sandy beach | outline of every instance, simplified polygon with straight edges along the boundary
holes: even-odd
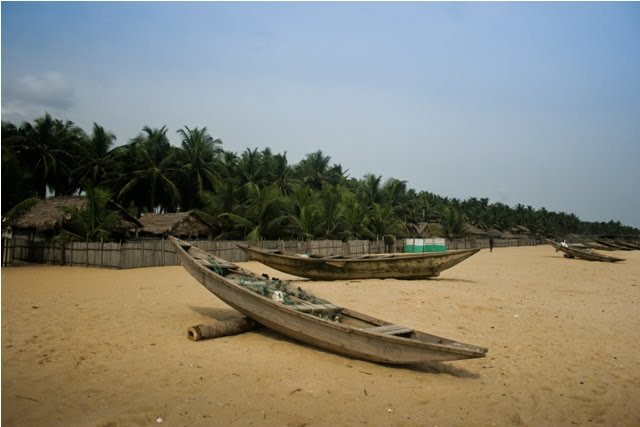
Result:
[[[12,426],[251,425],[300,426],[369,425],[410,426],[570,426],[575,425],[640,426],[640,251],[607,253],[627,259],[617,264],[565,259],[550,246],[484,250],[435,279],[422,281],[374,280],[323,282],[298,281],[302,287],[337,304],[430,333],[489,348],[487,358],[411,367],[394,367],[356,360],[302,345],[264,329],[235,336],[197,342],[187,340],[187,327],[238,316],[178,266],[129,270],[86,269],[81,267],[27,266],[2,268],[2,425]],[[274,274],[272,270],[254,261],[240,264],[256,272]],[[280,278],[293,278],[277,272]]]

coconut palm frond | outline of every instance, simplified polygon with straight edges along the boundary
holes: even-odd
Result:
[[[235,222],[237,224],[241,226],[249,227],[253,227],[253,223],[249,220],[239,215],[231,213],[224,213],[217,216],[220,218],[228,218]]]

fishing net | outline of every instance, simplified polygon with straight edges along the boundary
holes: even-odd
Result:
[[[312,293],[290,283],[276,278],[270,278],[263,274],[263,278],[239,277],[233,281],[248,289],[265,297],[285,305],[289,305],[298,310],[306,308],[309,313],[317,317],[334,321],[339,321],[341,309],[333,305],[328,301],[315,296]],[[210,269],[221,276],[225,276],[225,270],[214,258],[209,259]],[[331,307],[331,309],[318,309],[318,307],[322,308],[327,307]]]

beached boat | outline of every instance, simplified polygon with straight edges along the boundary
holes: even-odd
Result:
[[[256,322],[294,340],[347,356],[375,362],[395,364],[409,364],[448,361],[484,357],[488,349],[417,331],[411,328],[391,323],[335,305],[279,280],[257,275],[232,263],[216,257],[186,242],[170,236],[182,265],[191,275],[211,292],[227,304]]]
[[[385,279],[389,278],[402,279],[426,279],[436,277],[443,271],[456,265],[477,253],[481,249],[459,250],[453,250],[441,252],[411,253],[373,254],[346,256],[323,256],[286,254],[278,250],[270,250],[242,245],[238,245],[249,257],[279,271],[301,277],[318,280]]]
[[[564,253],[565,257],[572,258],[578,258],[587,260],[591,261],[614,262],[624,261],[624,259],[616,257],[600,254],[592,250],[588,249],[579,249],[575,247],[569,246],[564,246],[561,244],[547,239],[547,242],[556,248],[556,252],[560,251]]]
[[[595,239],[596,242],[603,245],[608,246],[608,247],[613,249],[614,250],[622,250],[627,251],[632,249],[625,246],[621,245],[617,242],[601,239]]]
[[[640,250],[640,244],[626,241],[617,241],[618,244],[622,246],[624,246],[632,250]]]
[[[575,247],[576,247],[580,249],[582,248],[594,250],[607,251],[613,251],[617,249],[596,242],[590,241],[586,242],[584,242],[580,244],[573,244],[570,246]]]

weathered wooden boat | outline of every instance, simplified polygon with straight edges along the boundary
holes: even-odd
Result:
[[[622,250],[627,251],[632,249],[621,245],[616,242],[614,242],[609,240],[599,239],[595,239],[596,242],[609,247],[615,250]]]
[[[584,248],[592,250],[608,251],[612,251],[616,250],[616,249],[609,246],[606,246],[596,242],[590,241],[588,242],[583,242],[581,245],[577,244],[572,244],[573,247]]]
[[[235,264],[216,257],[186,242],[170,237],[182,265],[191,275],[211,292],[227,304],[256,322],[294,340],[347,356],[380,363],[399,364],[412,364],[437,361],[441,362],[484,357],[488,349],[437,336],[385,321],[338,306],[312,295],[298,287],[293,289],[292,285],[266,276],[261,277]]]
[[[238,245],[249,257],[279,271],[301,277],[318,280],[385,279],[389,278],[402,279],[426,279],[436,277],[443,271],[456,265],[477,253],[481,249],[459,250],[453,250],[442,252],[412,253],[375,254],[345,256],[322,256],[286,254],[279,250],[271,250],[242,245]]]
[[[624,261],[624,259],[616,257],[600,254],[596,252],[589,249],[580,249],[570,246],[564,246],[561,244],[547,239],[547,242],[556,248],[556,252],[560,251],[564,253],[565,257],[572,258],[578,258],[587,260],[591,261],[614,262]]]
[[[620,240],[615,240],[614,243],[618,246],[625,248],[628,250],[640,250],[640,246],[631,242],[624,241]]]

